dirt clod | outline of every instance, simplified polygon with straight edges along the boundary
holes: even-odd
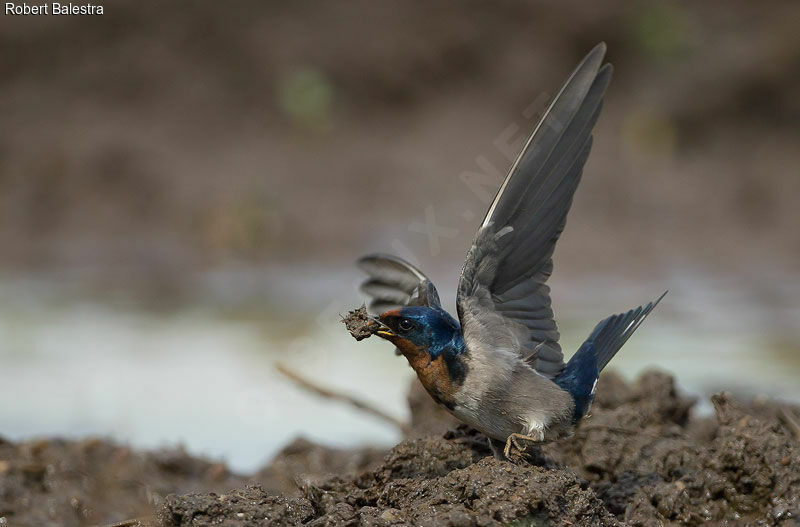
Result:
[[[342,322],[353,337],[358,341],[364,340],[377,332],[380,326],[375,320],[370,317],[364,304],[359,308],[349,311],[348,314],[342,317]]]

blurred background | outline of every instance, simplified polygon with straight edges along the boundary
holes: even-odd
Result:
[[[628,378],[650,365],[675,373],[683,389],[702,396],[720,389],[800,401],[800,219],[797,206],[800,189],[800,5],[796,2],[553,2],[239,2],[114,0],[100,17],[0,17],[0,339],[0,435],[7,438],[104,436],[142,448],[183,443],[190,452],[228,461],[237,470],[253,470],[298,434],[330,445],[389,444],[401,436],[392,426],[297,388],[274,371],[278,361],[320,384],[365,399],[399,419],[407,416],[405,397],[413,372],[383,341],[354,342],[339,323],[339,315],[361,304],[354,259],[368,251],[393,252],[420,264],[451,306],[460,265],[478,224],[518,149],[555,91],[586,52],[605,40],[616,72],[595,135],[595,145],[555,257],[552,298],[568,355],[603,317],[671,292],[612,364]]]

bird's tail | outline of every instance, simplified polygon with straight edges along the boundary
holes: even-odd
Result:
[[[600,322],[594,329],[588,338],[570,360],[562,372],[555,380],[556,384],[571,394],[575,402],[575,417],[576,421],[585,415],[593,401],[596,383],[599,374],[666,294],[666,292],[654,301],[624,313],[613,315]]]

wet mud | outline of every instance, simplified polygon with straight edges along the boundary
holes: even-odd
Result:
[[[379,449],[337,450],[299,439],[283,449],[267,467],[249,477],[232,474],[223,465],[193,458],[180,451],[141,453],[101,441],[0,443],[0,515],[10,525],[95,525],[139,517],[142,525],[187,526],[307,525],[312,526],[372,525],[515,526],[643,526],[658,525],[795,526],[800,514],[800,440],[797,428],[800,408],[762,400],[742,404],[726,393],[713,395],[714,416],[694,418],[695,401],[679,393],[671,376],[651,371],[630,384],[611,374],[601,377],[596,403],[573,437],[531,449],[511,462],[494,459],[483,436],[458,424],[431,403],[417,386],[411,390],[412,428],[408,438],[386,452]]]
[[[353,338],[358,341],[364,340],[377,332],[380,326],[377,322],[370,317],[364,304],[361,307],[354,310],[349,311],[347,315],[343,316],[341,320]]]

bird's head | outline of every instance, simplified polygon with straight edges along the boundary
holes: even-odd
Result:
[[[377,318],[382,326],[377,332],[379,336],[393,343],[406,355],[424,353],[429,354],[432,361],[445,351],[460,353],[464,346],[459,325],[448,313],[440,308],[436,308],[424,306],[414,306],[386,311]]]

